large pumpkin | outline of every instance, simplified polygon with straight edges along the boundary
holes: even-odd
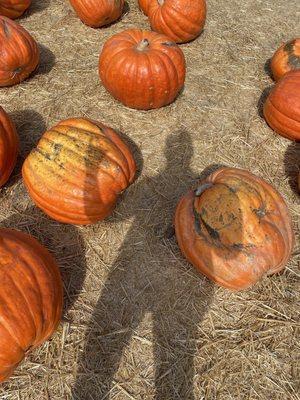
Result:
[[[124,0],[70,0],[71,4],[81,20],[87,25],[95,28],[110,24],[120,18],[123,10],[124,4]]]
[[[288,72],[282,79],[280,79],[270,93],[264,105],[264,116],[267,122],[272,129],[279,134],[291,140],[300,141],[300,70]]]
[[[2,107],[0,107],[0,187],[4,185],[10,176],[15,166],[19,147],[19,142],[17,132],[14,124]]]
[[[61,222],[77,224],[90,224],[103,219],[113,211],[119,194],[123,191],[133,182],[136,168],[131,152],[115,131],[98,122],[82,118],[63,120],[43,135],[36,148],[32,151],[23,164],[23,175],[24,181],[33,200],[41,209],[51,217]]]
[[[286,205],[280,194],[270,185],[263,180],[244,170],[232,168],[222,168],[213,173],[194,190],[189,191],[180,201],[177,207],[175,218],[175,227],[178,243],[184,255],[199,271],[220,285],[233,290],[244,289],[256,283],[263,275],[276,273],[283,269],[292,251],[294,240],[290,216]]]
[[[275,53],[272,58],[271,63],[271,68],[273,77],[277,81],[284,75],[288,72],[294,70],[300,70],[300,38],[297,38],[282,45]]]
[[[62,284],[60,274],[55,261],[48,251],[31,236],[11,229],[0,228],[0,317],[1,321],[0,328],[0,383],[8,378],[27,353],[38,346],[50,337],[56,329],[60,321],[62,309]]]
[[[0,61],[0,86],[10,86],[19,83],[28,77],[36,68],[39,62],[39,50],[37,44],[30,34],[25,29],[15,22],[6,17],[0,16],[0,50],[1,54]]]
[[[113,36],[106,42],[100,55],[99,64],[99,74],[105,88],[118,100],[128,107],[147,110],[161,107],[170,104],[177,96],[183,87],[185,78],[185,59],[182,51],[174,42],[164,35],[149,31],[133,30],[127,30]]]
[[[200,0],[139,0],[139,4],[142,11],[148,16],[151,27],[154,31],[165,34],[166,35],[177,43],[182,43],[190,41],[196,38],[202,32],[206,18],[206,0]]]
[[[31,0],[0,0],[0,15],[2,15],[7,17],[11,19],[14,19],[19,17],[27,10],[31,3]]]

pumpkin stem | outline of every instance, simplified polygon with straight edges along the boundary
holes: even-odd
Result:
[[[142,39],[138,45],[136,47],[137,50],[140,51],[144,51],[149,45],[150,44],[148,39],[144,38],[146,39]]]
[[[195,190],[195,195],[198,197],[206,190],[212,187],[213,185],[213,183],[205,183],[201,185]]]
[[[162,6],[163,6],[165,0],[157,0],[159,5]]]

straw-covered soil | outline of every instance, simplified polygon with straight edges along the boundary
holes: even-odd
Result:
[[[62,323],[53,338],[30,355],[9,381],[1,386],[0,398],[12,400],[78,399],[83,400],[199,400],[204,399],[295,400],[300,398],[299,311],[299,228],[300,202],[294,185],[300,161],[299,146],[274,134],[261,117],[261,105],[267,89],[272,85],[267,61],[281,42],[300,34],[300,0],[208,0],[208,17],[204,32],[197,40],[182,46],[187,62],[187,76],[184,91],[172,106],[149,112],[134,111],[119,104],[100,85],[97,69],[99,51],[105,40],[115,33],[130,27],[148,28],[147,18],[139,11],[135,0],[130,0],[125,14],[120,21],[104,29],[91,29],[81,23],[66,0],[35,0],[31,9],[19,22],[31,32],[41,46],[42,60],[38,72],[23,84],[0,90],[0,103],[15,120],[21,140],[21,155],[13,176],[1,193],[0,224],[32,233],[55,254],[62,271],[65,289],[65,309]],[[292,258],[283,274],[265,278],[250,290],[236,293],[217,287],[196,272],[180,255],[172,229],[174,209],[180,196],[201,177],[218,165],[224,165],[245,168],[266,179],[283,194],[292,215],[297,241]],[[139,166],[139,177],[122,198],[113,216],[103,222],[85,228],[57,224],[35,208],[23,185],[20,172],[22,161],[44,131],[62,119],[73,116],[87,116],[111,126],[126,134]]]

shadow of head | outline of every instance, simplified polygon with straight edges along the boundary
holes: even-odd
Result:
[[[292,142],[287,148],[287,149],[285,153],[284,161],[285,173],[288,179],[290,186],[294,192],[298,195],[299,195],[298,183],[298,178],[300,171],[300,143]]]
[[[16,229],[33,236],[53,254],[60,269],[64,286],[64,316],[72,306],[76,299],[82,288],[86,270],[85,257],[85,249],[84,242],[79,231],[76,227],[69,225],[64,225],[50,219],[43,213],[33,206],[26,208],[18,207],[13,214],[1,222],[1,227]],[[28,202],[28,198],[24,199],[25,188],[21,184],[12,199],[12,204],[15,204],[14,197],[19,199],[17,202]]]
[[[270,93],[274,86],[270,86],[266,88],[265,88],[262,93],[258,101],[257,106],[258,113],[261,118],[264,118],[263,110],[265,102]]]

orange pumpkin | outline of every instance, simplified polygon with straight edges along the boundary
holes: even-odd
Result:
[[[272,58],[271,63],[271,69],[273,77],[277,81],[284,75],[288,72],[294,70],[300,70],[300,38],[297,38],[282,45],[275,53]]]
[[[279,81],[277,83],[270,93],[264,105],[264,116],[267,122],[272,129],[279,134],[291,140],[300,141],[300,70],[298,70],[289,72]]]
[[[263,275],[276,273],[283,269],[291,254],[294,240],[290,216],[286,205],[280,194],[270,185],[263,180],[244,170],[232,168],[220,168],[199,185],[198,189],[189,191],[180,201],[177,207],[175,218],[175,229],[178,242],[181,249],[186,258],[202,273],[220,285],[233,290],[239,290],[247,288],[257,282]]]
[[[2,107],[0,107],[0,187],[4,185],[7,181],[11,174],[15,166],[17,158],[19,143],[17,132],[14,124]]]
[[[15,22],[6,17],[0,16],[0,49],[1,53],[0,62],[0,86],[10,86],[19,83],[28,77],[36,68],[39,62],[39,50],[37,44],[30,34],[25,29]]]
[[[70,0],[71,4],[81,20],[87,25],[95,28],[107,25],[119,19],[122,13],[124,5],[124,0]]]
[[[114,97],[125,105],[132,108],[146,110],[158,108],[169,104],[173,102],[183,87],[185,78],[185,59],[182,51],[177,45],[164,35],[149,31],[133,30],[127,30],[113,36],[106,42],[100,55],[99,64],[99,74],[104,86]]]
[[[11,19],[15,19],[19,17],[28,9],[31,4],[31,0],[0,0],[0,15],[2,15]]]
[[[40,208],[52,218],[61,222],[86,225],[103,219],[113,212],[119,194],[133,182],[136,169],[134,160],[130,151],[114,130],[100,123],[82,118],[63,120],[43,135],[36,148],[32,151],[23,164],[23,175],[24,181],[33,200]]]
[[[171,39],[178,43],[183,43],[188,42],[196,38],[201,32],[203,30],[206,18],[206,0],[194,0],[190,1],[182,0],[139,0],[139,5],[142,11],[148,16],[151,27],[154,31],[165,34]]]
[[[8,378],[28,353],[48,339],[56,329],[60,321],[62,309],[62,285],[60,273],[54,259],[46,249],[31,236],[14,230],[0,228],[0,317],[1,321],[0,328],[0,383]]]

